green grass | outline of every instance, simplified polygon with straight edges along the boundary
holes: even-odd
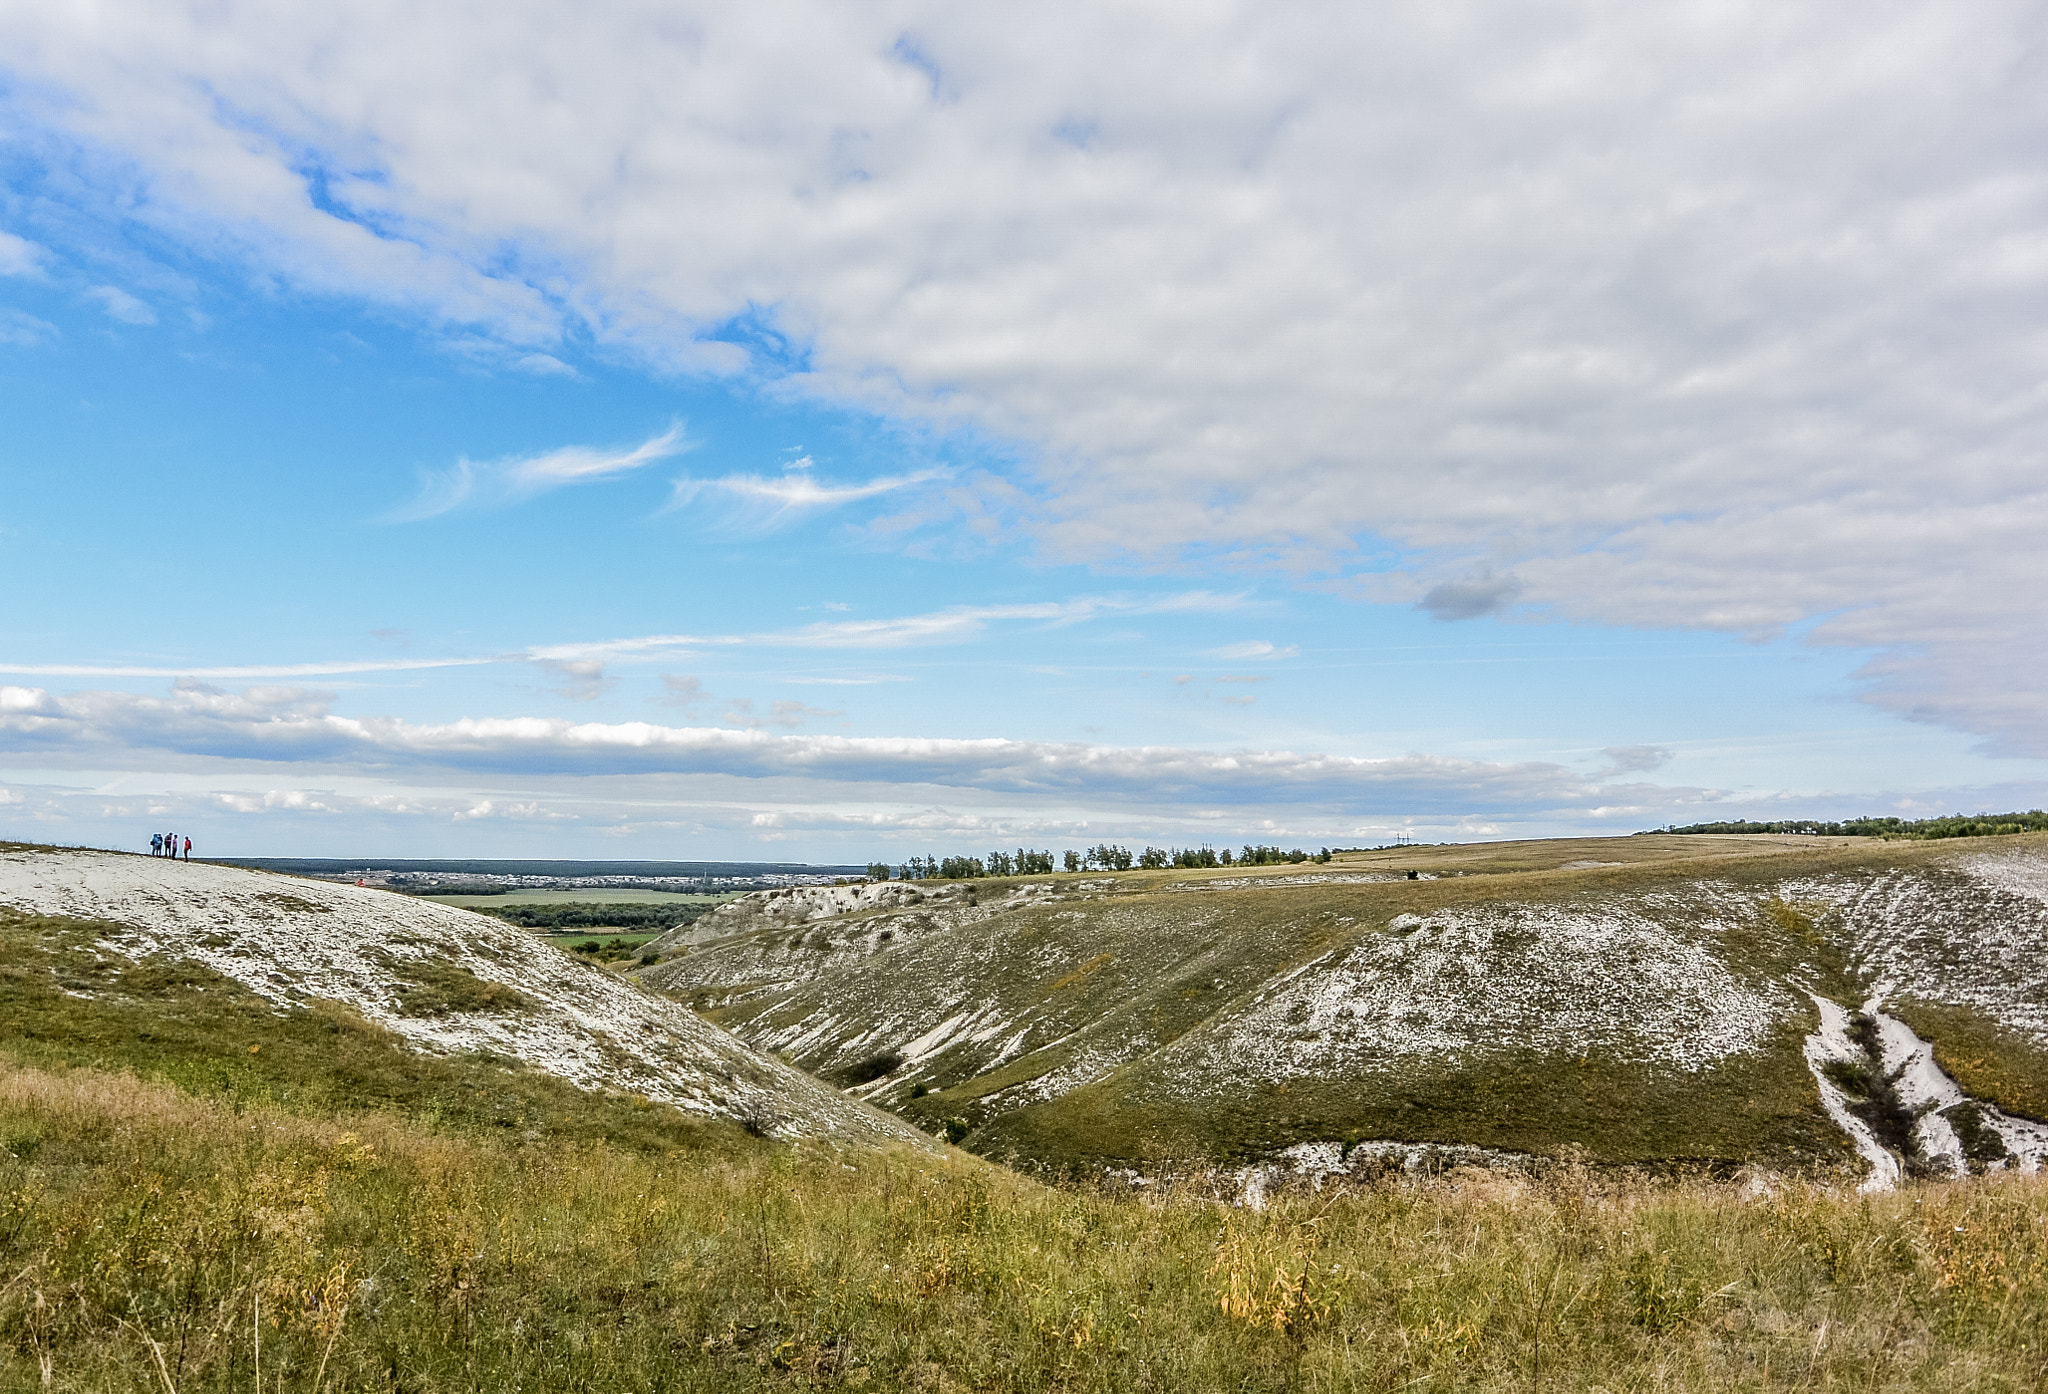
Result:
[[[1999,1025],[1982,1013],[1967,1007],[1909,999],[1892,1004],[1890,1010],[1934,1047],[1937,1062],[1968,1095],[1991,1102],[2009,1113],[2048,1122],[2048,1051],[2029,1038]]]
[[[1377,1140],[1471,1145],[1550,1157],[1580,1151],[1601,1164],[1728,1174],[1755,1162],[1820,1176],[1856,1162],[1847,1139],[1826,1118],[1800,1052],[1802,1032],[1787,1029],[1760,1055],[1694,1074],[1629,1067],[1595,1057],[1564,1057],[1525,1052],[1490,1055],[1480,1062],[1406,1071],[1379,1079],[1263,1083],[1199,1108],[1164,1105],[1144,1070],[1123,1072],[1047,1103],[1004,1114],[969,1135],[974,1151],[1026,1168],[1073,1176],[1122,1165],[1169,1169],[1192,1162],[1246,1163],[1303,1141]],[[900,1111],[932,1130],[947,1114],[976,1119],[970,1091],[948,1091],[908,1103]]]
[[[639,1100],[589,1093],[513,1060],[473,1055],[438,1057],[409,1050],[399,1038],[338,1003],[315,1000],[283,1012],[231,980],[190,962],[132,961],[95,950],[96,927],[89,922],[28,916],[0,909],[0,1067],[122,1071],[237,1107],[273,1105],[311,1116],[376,1109],[439,1127],[473,1131],[541,1132],[656,1151],[752,1146],[736,1125],[704,1120]],[[403,965],[409,999],[420,1011],[463,1010],[477,987],[508,990],[439,971],[436,963]]]
[[[384,966],[391,972],[397,992],[400,1016],[433,1017],[470,1012],[514,1014],[530,1010],[533,1004],[529,997],[508,985],[483,980],[466,966],[436,957],[403,958],[386,957]]]
[[[294,1391],[784,1391],[827,1388],[1065,1394],[1592,1390],[2034,1391],[2048,1373],[2048,1183],[2008,1177],[1860,1199],[1797,1186],[1758,1201],[1707,1183],[1653,1184],[1562,1165],[1536,1180],[1467,1173],[1337,1195],[1286,1194],[1256,1213],[1185,1195],[1123,1196],[1036,1186],[976,1162],[777,1148],[712,1157],[428,1129],[378,1113],[324,1119],[208,1098],[102,1071],[14,1069],[0,1081],[0,1389],[239,1391]]]
[[[660,933],[622,933],[602,934],[594,932],[574,932],[542,936],[546,941],[558,948],[606,961],[619,961],[633,958],[640,947],[660,937]]]

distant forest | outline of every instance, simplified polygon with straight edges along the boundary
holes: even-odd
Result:
[[[1770,821],[1729,821],[1667,827],[1653,832],[1676,834],[1740,834],[1767,833],[1872,837],[1902,839],[1944,839],[2009,835],[2027,832],[2048,831],[2048,812],[2037,810],[1999,814],[1959,815],[1908,821],[1893,817],[1866,817],[1834,822],[1805,819]]]

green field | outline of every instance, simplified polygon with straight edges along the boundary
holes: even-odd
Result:
[[[614,960],[632,956],[644,945],[661,936],[655,932],[625,933],[614,933],[606,931],[584,931],[542,935],[543,940],[556,947],[572,952],[593,954],[601,959]]]

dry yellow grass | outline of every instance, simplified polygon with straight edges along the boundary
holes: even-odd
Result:
[[[20,1068],[0,1077],[0,1388],[243,1390],[294,1390],[638,1390],[847,1388],[953,1390],[2037,1390],[2048,1375],[2048,1183],[2012,1176],[1862,1199],[1813,1187],[1652,1183],[1561,1164],[1538,1178],[1465,1173],[1339,1195],[1285,1194],[1257,1213],[1191,1195],[1117,1196],[1040,1187],[970,1158],[862,1157],[782,1146],[718,1157],[441,1132],[377,1114],[323,1119],[200,1099],[117,1074]]]

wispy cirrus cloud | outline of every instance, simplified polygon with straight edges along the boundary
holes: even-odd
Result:
[[[118,665],[108,664],[17,664],[0,661],[0,672],[26,676],[57,677],[140,678],[246,680],[332,676],[478,666],[521,660],[529,655],[521,654],[413,659],[368,660],[215,666]]]
[[[807,456],[787,466],[783,475],[734,474],[708,479],[685,477],[674,480],[667,511],[675,511],[703,501],[715,502],[725,509],[732,521],[770,527],[804,515],[891,494],[949,477],[946,471],[934,470],[880,477],[857,483],[834,483],[817,478],[812,472],[812,462]]]
[[[1297,646],[1278,646],[1269,641],[1252,640],[1206,650],[1208,656],[1226,660],[1275,660],[1296,657],[1300,653]]]
[[[0,306],[0,344],[31,347],[58,336],[59,332],[55,326],[34,316],[10,307]]]
[[[665,432],[628,449],[604,449],[578,445],[530,455],[507,456],[485,462],[462,457],[450,469],[427,472],[413,501],[386,516],[389,522],[415,522],[461,510],[509,506],[569,485],[599,482],[624,476],[693,448],[678,423]]]
[[[153,309],[143,301],[126,291],[112,285],[99,285],[87,289],[84,296],[97,304],[109,317],[122,323],[137,326],[149,326],[157,323],[157,317]]]
[[[1102,618],[1197,612],[1223,613],[1243,609],[1250,601],[1241,593],[1194,590],[1159,596],[1084,596],[1064,600],[995,605],[961,605],[908,615],[868,619],[823,621],[786,630],[720,635],[662,634],[545,646],[527,651],[535,659],[562,661],[675,657],[700,648],[735,647],[814,649],[888,649],[973,641],[1000,624],[1018,624],[1060,627]],[[1287,657],[1297,652],[1265,644],[1249,657]]]
[[[567,665],[669,661],[705,649],[888,649],[973,641],[1001,624],[1073,625],[1099,618],[1194,612],[1227,613],[1249,604],[1244,594],[1195,590],[1160,596],[1086,596],[1064,600],[983,606],[956,606],[916,614],[875,619],[825,621],[786,630],[730,634],[654,634],[533,646],[497,654],[244,664],[13,663],[0,656],[0,672],[28,677],[147,678],[247,681],[397,672],[532,662],[558,673],[568,673]],[[792,680],[840,686],[905,680],[897,675],[813,676]],[[1297,651],[1261,644],[1234,647],[1227,654],[1243,657],[1287,657]]]

